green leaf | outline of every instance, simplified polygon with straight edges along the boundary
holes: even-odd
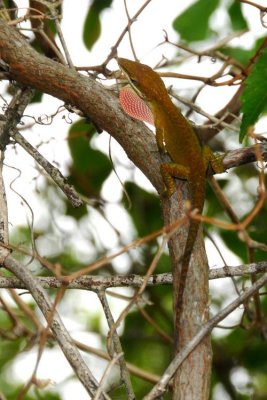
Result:
[[[267,226],[266,222],[267,218],[267,204],[266,201],[264,205],[251,222],[248,228],[248,232],[251,238],[257,242],[267,244]],[[254,258],[255,261],[261,261],[266,259],[266,252],[263,251],[259,249],[255,251]],[[246,218],[247,214],[243,217]]]
[[[33,103],[40,103],[42,101],[43,93],[37,90],[35,90],[34,95],[31,101],[31,105]]]
[[[219,50],[226,55],[236,60],[244,66],[248,63],[250,59],[255,53],[254,49],[250,49],[248,50],[241,47],[225,47]]]
[[[206,210],[206,214],[210,217],[221,218],[224,213],[224,211],[222,208],[221,204],[218,199],[214,194],[214,192],[210,185],[207,185],[206,190],[206,200],[205,204]],[[223,191],[228,183],[228,179],[220,179],[219,184]],[[212,229],[211,225],[208,230]]]
[[[138,311],[134,311],[129,314],[125,320],[124,334],[121,339],[126,359],[133,364],[137,364],[143,368],[143,369],[159,375],[165,370],[171,359],[172,355],[171,351],[172,347],[169,343],[164,342],[159,336],[154,327],[143,318]],[[136,399],[143,399],[147,393],[152,388],[152,384],[142,379],[133,376],[133,382],[135,390]],[[158,310],[156,305],[151,305],[153,306],[146,307],[146,311],[153,319]],[[135,351],[137,347],[146,349],[145,353]],[[170,399],[167,394],[164,394],[164,400]],[[115,393],[112,393],[112,399],[118,399],[119,397],[115,397]],[[151,362],[151,360],[157,360],[157,362]],[[125,400],[125,396],[120,398]]]
[[[174,20],[173,25],[174,29],[180,34],[181,38],[189,42],[198,41],[206,39],[210,35],[209,20],[211,15],[215,11],[219,4],[219,0],[199,0],[188,8],[180,15]]]
[[[232,4],[230,6],[228,10],[230,19],[231,21],[232,27],[234,31],[239,31],[243,30],[248,29],[248,26],[246,21],[242,13],[241,4],[235,0],[234,0]]]
[[[91,5],[89,9],[85,20],[83,32],[83,40],[85,45],[88,50],[91,50],[93,46],[98,39],[101,33],[101,26],[100,15],[104,8],[108,8],[111,4],[113,0],[94,0]]]
[[[25,346],[25,342],[24,339],[19,339],[10,341],[2,339],[1,338],[0,347],[0,371],[2,372],[3,370],[5,365],[16,357],[16,356],[21,350],[23,346],[23,343]]]
[[[245,88],[241,100],[242,105],[241,110],[243,114],[240,131],[239,139],[241,143],[246,135],[248,128],[256,123],[259,117],[262,113],[266,107],[267,101],[267,49],[265,49],[254,66],[253,70],[248,77],[245,82]]]
[[[243,260],[246,260],[247,252],[247,250],[244,244],[238,239],[237,234],[237,233],[233,231],[223,230],[222,231],[220,235],[221,238],[224,242],[229,250],[231,250],[235,255],[239,257]]]
[[[73,162],[73,163],[70,167],[70,181],[77,189],[81,193],[89,197],[97,197],[105,180],[112,170],[111,162],[107,156],[100,151],[96,150],[91,147],[90,140],[95,133],[95,129],[93,125],[84,120],[80,120],[73,124],[69,132],[68,138],[68,142]]]
[[[125,189],[130,197],[132,204],[132,208],[128,211],[136,228],[139,236],[144,236],[162,227],[161,213],[158,199],[155,195],[148,192],[141,188],[136,184],[128,181],[125,185]]]
[[[78,171],[82,172],[86,171],[90,163],[88,156],[89,142],[95,132],[94,126],[84,120],[79,120],[72,125],[69,131],[68,138],[68,143],[71,154],[73,160],[73,164]]]
[[[241,47],[227,47],[220,48],[220,51],[225,54],[238,61],[245,66],[247,65],[249,61],[255,54],[262,44],[265,39],[265,37],[264,37],[257,39],[257,40],[253,46],[253,47],[249,49],[245,49]]]

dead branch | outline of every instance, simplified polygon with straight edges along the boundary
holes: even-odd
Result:
[[[263,286],[267,283],[267,274],[266,274],[261,278],[235,300],[218,313],[205,324],[198,332],[177,355],[165,371],[160,380],[153,388],[150,392],[145,398],[145,400],[152,400],[157,398],[161,396],[165,391],[165,389],[174,374],[184,361],[189,355],[201,342],[213,329],[217,324],[225,318],[238,307],[243,303]]]
[[[16,262],[12,257],[8,256],[3,261],[4,267],[15,275],[25,286],[30,292],[47,321],[50,325],[52,331],[64,354],[84,387],[90,395],[94,395],[98,387],[98,382],[97,382],[75,346],[58,313],[54,310],[46,293],[42,287],[39,284],[37,280],[28,269]],[[104,399],[108,399],[107,395],[104,394],[99,398]],[[50,322],[51,312],[53,313],[53,318]]]
[[[170,273],[154,274],[148,278],[140,275],[124,275],[107,276],[93,275],[80,277],[73,280],[66,286],[66,283],[63,276],[62,279],[53,277],[37,277],[35,278],[40,286],[45,289],[49,289],[53,288],[58,289],[63,287],[67,290],[76,289],[95,291],[104,290],[108,288],[123,287],[142,287],[146,280],[146,286],[171,285],[173,281],[172,274]],[[267,271],[267,261],[263,261],[255,263],[244,264],[237,266],[226,266],[218,268],[212,268],[209,272],[209,279],[212,280],[225,278],[242,276],[244,277],[251,274],[260,274]],[[24,283],[20,280],[16,278],[4,277],[0,277],[0,288],[27,289]]]

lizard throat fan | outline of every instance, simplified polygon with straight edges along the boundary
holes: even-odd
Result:
[[[119,97],[120,103],[123,109],[127,114],[133,118],[146,122],[152,125],[154,125],[154,120],[153,115],[150,109],[147,105],[136,93],[132,88],[128,87],[124,87],[124,88],[120,90]]]
[[[175,190],[174,178],[187,180],[188,188],[188,196],[191,202],[191,209],[197,209],[201,214],[203,209],[205,198],[205,185],[207,170],[210,164],[216,173],[225,171],[222,161],[223,156],[219,159],[212,152],[210,148],[201,144],[194,130],[187,119],[183,116],[180,110],[172,102],[165,87],[164,83],[157,73],[148,66],[140,63],[122,58],[118,58],[118,64],[125,73],[132,85],[136,90],[149,104],[155,118],[155,123],[157,144],[160,152],[167,151],[171,159],[171,162],[162,162],[160,168],[161,172],[166,188],[165,192],[170,198]],[[179,333],[181,325],[184,295],[191,258],[198,233],[200,225],[200,221],[191,219],[189,223],[188,231],[184,246],[183,254],[178,262],[179,266],[175,264],[175,279],[179,278],[179,289],[175,292],[174,307],[176,310],[176,329]],[[142,109],[144,103],[142,99],[138,100],[138,96],[134,91],[130,91],[126,88],[120,93],[120,99],[122,106],[126,113],[127,113],[135,118],[149,120],[143,116],[147,113]]]

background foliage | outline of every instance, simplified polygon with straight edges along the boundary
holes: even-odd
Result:
[[[54,268],[59,267],[62,273],[69,274],[94,263],[97,259],[126,245],[132,240],[150,234],[162,226],[160,207],[158,197],[151,187],[136,177],[135,167],[111,147],[111,160],[107,149],[101,150],[102,137],[107,133],[99,134],[92,123],[82,118],[72,118],[76,121],[70,125],[67,136],[69,158],[65,174],[81,195],[92,200],[94,205],[73,209],[50,181],[44,177],[34,190],[40,198],[45,216],[39,215],[33,226],[12,226],[12,244],[32,252],[36,249]],[[207,61],[218,64],[218,70],[223,64],[221,54],[234,61],[225,69],[226,80],[234,76],[235,68],[244,73],[250,60],[266,37],[261,11],[239,1],[197,0],[177,16],[175,5],[168,4],[173,10],[173,27],[176,33],[176,43],[184,47],[176,47],[174,58],[168,61],[168,70],[187,67],[189,57],[195,66]],[[213,350],[214,354],[212,388],[212,399],[263,399],[267,397],[266,296],[261,296],[260,309],[251,303],[238,312],[224,323],[226,329],[216,328],[213,337]],[[172,293],[170,285],[146,288],[143,303],[131,310],[120,329],[122,343],[127,361],[152,374],[160,375],[172,359]],[[33,314],[39,315],[35,305],[27,295],[19,297],[11,291],[3,294],[0,312],[0,391],[8,400],[16,399],[24,383],[16,366],[24,367],[24,356],[38,349],[38,327],[34,322]],[[266,49],[251,68],[241,100],[243,116],[239,135],[240,120],[236,118],[232,123],[235,130],[225,128],[211,145],[223,152],[239,146],[239,140],[252,141],[245,136],[264,113],[266,108],[267,53]],[[69,323],[70,329],[78,339],[105,351],[107,328],[104,317],[95,295],[74,292],[64,294],[59,306],[60,310]],[[257,199],[258,171],[257,165],[249,165],[232,171],[221,179],[220,184],[239,218],[244,219]],[[92,272],[99,275],[128,274],[145,274],[157,250],[158,241],[154,240],[126,253]],[[87,13],[83,17],[83,34],[81,39],[88,50],[94,52],[103,31],[112,30],[112,14],[115,2],[94,0],[89,3]],[[229,250],[237,256],[240,264],[267,259],[263,250],[249,250],[235,232],[207,226],[208,235],[214,237],[227,261],[231,259]],[[211,285],[211,310],[216,313],[235,292],[244,290],[250,278],[239,277],[234,283],[230,280]],[[69,371],[55,387],[47,382],[41,382],[28,392],[24,399],[59,399],[65,397],[63,388],[76,380]],[[267,209],[265,204],[248,228],[248,233],[253,240],[267,245]],[[118,316],[125,303],[125,296],[131,296],[134,292],[130,288],[111,291],[109,298],[114,315]],[[228,220],[212,191],[207,189],[206,212],[210,217]],[[19,249],[14,253],[18,259],[40,275],[52,275],[50,271],[41,263],[22,253]],[[150,381],[132,374],[136,398],[141,399],[153,385]],[[109,382],[113,399],[126,398],[116,376],[112,375]],[[156,273],[170,272],[169,258],[164,252],[157,267]],[[104,365],[97,356],[90,356],[89,361],[99,375]],[[190,90],[183,90],[184,97],[193,98],[200,89],[200,83],[193,87],[190,82]],[[210,257],[210,265],[224,264],[213,251]],[[244,29],[247,33],[231,41],[222,40]],[[46,353],[51,353],[56,345],[50,337],[46,345]],[[103,11],[111,13],[110,24],[102,24]],[[113,170],[121,177],[126,176],[123,190]],[[189,117],[197,122],[205,120],[194,113]],[[257,126],[261,130],[266,119],[262,118]],[[194,51],[203,51],[203,55],[194,55]],[[26,313],[19,301],[25,301]],[[179,79],[174,84],[179,93]],[[166,42],[162,47],[162,55],[166,46],[171,45]],[[42,98],[35,97],[33,101],[42,102]],[[33,367],[35,360],[27,357]],[[180,104],[184,111],[188,113],[188,108]],[[253,8],[253,19],[248,15]],[[63,1],[62,19],[64,20],[64,5]],[[255,28],[262,28],[259,35]],[[48,146],[54,146],[50,138]],[[143,18],[154,18],[146,14]],[[221,88],[217,86],[218,97]],[[38,50],[45,52],[41,45]],[[2,96],[8,96],[7,91]]]

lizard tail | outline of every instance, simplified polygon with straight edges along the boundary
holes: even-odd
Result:
[[[176,308],[179,313],[177,314],[179,315],[181,314],[183,303],[183,295],[185,287],[187,275],[189,267],[191,257],[194,245],[198,232],[200,224],[198,221],[192,221],[191,220],[186,243],[184,253],[180,260],[181,269],[180,270],[179,283],[179,287]]]
[[[198,233],[200,225],[200,221],[195,220],[191,220],[190,223],[186,242],[183,255],[179,261],[180,267],[180,273],[178,270],[175,274],[174,279],[176,279],[179,286],[178,293],[174,303],[177,316],[175,326],[176,324],[175,330],[178,335],[179,331],[183,306],[183,300],[186,283],[191,257]],[[202,213],[204,203],[205,191],[205,181],[203,178],[203,182],[195,187],[191,184],[189,189],[191,192],[191,203],[195,209],[196,207],[199,213]]]

